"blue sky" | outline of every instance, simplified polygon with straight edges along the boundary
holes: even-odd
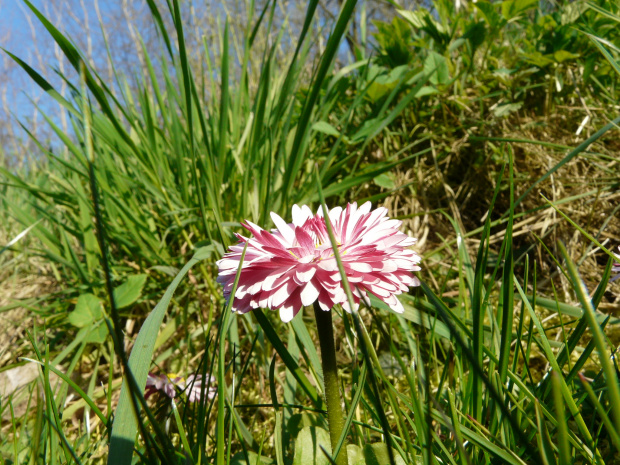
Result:
[[[25,6],[16,0],[0,0],[0,45],[5,49],[34,65],[35,58],[31,28],[26,18]],[[8,79],[4,81],[3,86],[7,87],[7,96],[11,103],[11,110],[21,116],[32,114],[31,108],[28,112],[25,107],[32,107],[23,92],[36,92],[37,90],[24,73],[12,71]],[[10,59],[5,55],[0,62],[4,72],[6,72]],[[35,34],[42,35],[41,31],[37,24],[33,21],[35,28]]]
[[[63,73],[71,76],[75,75],[66,58],[61,64],[59,60],[60,54],[50,35],[37,18],[21,0],[0,0],[0,46],[22,59],[43,76],[58,90],[62,91],[62,81],[55,71],[62,69]],[[45,112],[53,116],[54,120],[59,121],[59,105],[43,92],[21,68],[5,53],[0,58],[0,75],[4,99],[0,108],[0,125],[6,125],[10,121],[11,130],[25,138],[25,134],[16,122],[16,118],[28,127],[38,131],[43,130],[45,125],[41,117],[37,114],[33,100]],[[105,69],[106,55],[105,48],[93,0],[64,0],[48,1],[32,0],[33,5],[38,9],[54,24],[76,41],[79,49],[86,50],[88,45],[86,38],[90,37],[94,60],[98,68]],[[121,16],[118,0],[100,0],[99,5],[104,21],[115,20],[121,24],[118,20]],[[121,44],[128,34],[122,33],[110,38],[112,45]],[[89,34],[86,33],[85,18],[88,18]],[[0,134],[8,132],[6,128],[0,128]],[[131,56],[128,63],[136,63]],[[6,113],[12,113],[12,118]]]
[[[64,74],[74,78],[75,74],[66,60],[59,62],[60,56],[50,35],[35,16],[21,0],[0,0],[0,46],[22,59],[40,73],[58,90],[62,92],[62,81],[55,71],[61,67]],[[32,0],[33,5],[43,13],[51,22],[64,31],[74,40],[80,50],[85,51],[88,46],[87,38],[91,38],[92,57],[96,67],[108,85],[114,85],[112,73],[107,73],[107,55],[95,8],[95,0]],[[58,104],[42,92],[29,76],[6,55],[0,56],[0,78],[3,82],[0,90],[5,98],[0,104],[0,136],[7,131],[5,126],[9,120],[7,110],[27,126],[38,131],[45,130],[46,125],[40,115],[36,113],[32,100],[45,112],[50,115],[58,122],[60,113]],[[121,8],[122,0],[99,0],[100,10],[110,41],[115,64],[124,64],[121,73],[131,77],[139,63],[135,45],[130,36],[130,24],[144,36],[153,37],[155,33],[150,14],[146,8],[131,21],[124,17]],[[202,18],[220,17],[222,25],[225,14],[221,1],[197,0],[193,4],[200,6]],[[136,0],[130,0],[126,3],[134,9],[144,4]],[[16,121],[12,118],[11,129],[24,135]],[[235,19],[243,22],[242,12],[229,12]],[[201,29],[200,33],[213,37],[213,30],[205,31]],[[282,14],[304,14],[297,11],[278,12]],[[342,43],[343,59],[348,47]],[[86,33],[85,17],[88,17],[88,33]],[[202,46],[196,48],[198,53],[202,53]],[[193,32],[193,24],[188,27]],[[218,47],[216,39],[213,46]]]

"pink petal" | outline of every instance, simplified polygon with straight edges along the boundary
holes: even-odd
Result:
[[[301,300],[298,292],[291,296],[286,302],[279,310],[281,320],[286,323],[290,322],[294,318],[301,308],[302,306]]]

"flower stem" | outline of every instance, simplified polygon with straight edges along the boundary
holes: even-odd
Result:
[[[317,302],[315,302],[314,309],[321,351],[321,355],[324,381],[324,389],[327,408],[328,423],[332,453],[335,452],[336,447],[341,435],[344,425],[344,412],[342,408],[339,389],[332,317],[332,311],[325,311],[321,309]],[[337,465],[348,465],[348,460],[346,446],[346,441],[335,460]]]

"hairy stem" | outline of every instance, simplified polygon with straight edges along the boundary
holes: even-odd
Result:
[[[320,344],[323,374],[324,378],[324,389],[327,408],[328,423],[332,453],[335,451],[343,429],[345,416],[342,408],[339,387],[335,349],[332,316],[332,311],[323,311],[318,304],[318,302],[315,302],[314,309]],[[336,465],[347,465],[348,461],[346,447],[346,443],[342,446],[338,455],[335,459]]]

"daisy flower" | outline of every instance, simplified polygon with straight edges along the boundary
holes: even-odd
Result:
[[[201,392],[202,394],[203,384],[202,375],[192,375],[194,374],[188,376],[184,384],[184,388],[189,402],[195,402],[200,400]],[[204,391],[207,399],[213,399],[217,393],[217,387],[213,386],[215,379],[209,375],[206,380],[207,385]]]
[[[149,373],[147,377],[145,393],[145,398],[148,399],[154,392],[159,391],[163,393],[170,398],[175,398],[177,393],[176,392],[175,386],[182,378],[174,374],[166,374],[156,375]]]
[[[199,400],[202,392],[202,375],[189,375],[186,379],[175,374],[160,375],[156,375],[149,373],[147,377],[145,396],[146,399],[155,392],[158,391],[162,392],[171,399],[175,398],[177,394],[177,389],[185,393],[189,402],[194,402]],[[205,391],[206,397],[210,399],[214,398],[218,388],[212,386],[214,379],[208,375]]]
[[[254,237],[248,238],[238,234],[239,243],[231,247],[218,263],[219,273],[217,281],[223,285],[226,302],[230,300],[233,285],[245,243],[247,249],[232,307],[233,312],[245,313],[256,308],[277,309],[283,322],[289,322],[302,307],[318,303],[322,310],[329,310],[338,303],[347,311],[351,311],[328,234],[322,207],[314,216],[309,207],[293,205],[292,222],[288,223],[272,211],[271,216],[276,228],[268,232],[247,220],[243,225]],[[371,203],[367,202],[358,208],[356,203],[348,204],[346,208],[337,207],[328,212],[347,278],[352,290],[355,310],[362,299],[369,304],[368,294],[376,296],[396,312],[401,313],[405,310],[396,296],[421,283],[411,272],[420,270],[421,257],[409,248],[417,241],[398,230],[403,222],[388,218],[386,208],[371,209]]]

